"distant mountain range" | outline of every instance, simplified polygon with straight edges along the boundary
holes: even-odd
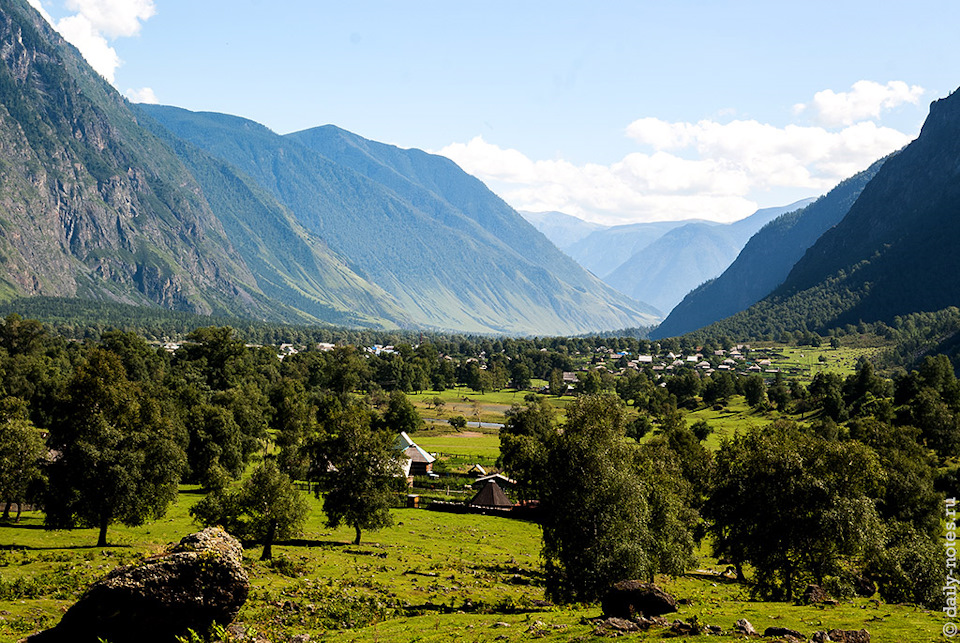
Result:
[[[897,316],[917,312],[929,312],[960,305],[960,258],[954,246],[960,230],[960,95],[958,91],[933,103],[919,137],[905,148],[866,172],[875,171],[840,221],[825,231],[792,267],[783,282],[768,295],[745,310],[708,327],[706,331],[740,337],[770,335],[799,330],[823,333],[833,328],[861,322],[892,322]],[[855,189],[862,176],[837,189]],[[764,270],[761,263],[751,274]]]
[[[648,302],[663,311],[670,311],[690,290],[719,275],[733,262],[750,237],[763,226],[781,214],[799,209],[814,201],[806,199],[787,206],[761,209],[750,216],[731,224],[721,224],[705,221],[668,221],[620,225],[589,231],[586,226],[596,227],[561,213],[524,213],[525,217],[579,263],[618,290],[636,299]]]
[[[657,310],[615,292],[563,254],[484,185],[444,158],[376,143],[330,126],[282,137],[247,119],[151,106],[133,106],[123,99],[23,0],[0,1],[0,298],[46,295],[108,300],[208,314],[244,316],[267,320],[383,327],[421,327],[470,332],[569,334],[650,324],[658,319]]]
[[[540,212],[520,211],[521,215],[542,233],[561,250],[567,251],[570,246],[595,231],[608,229],[608,226],[591,222],[558,211]]]

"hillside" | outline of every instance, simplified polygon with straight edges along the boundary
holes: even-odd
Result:
[[[161,307],[193,313],[276,321],[382,327],[414,326],[477,332],[563,334],[650,324],[657,311],[622,297],[583,270],[481,184],[444,158],[378,144],[330,127],[282,138],[255,123],[225,116],[196,118],[180,113],[129,105],[24,0],[0,0],[0,168],[0,298],[67,297]],[[183,139],[149,114],[175,121],[186,129]]]
[[[657,338],[681,335],[743,310],[760,300],[780,285],[803,254],[826,230],[838,223],[849,210],[866,185],[884,163],[881,159],[864,171],[844,181],[815,202],[803,208],[781,215],[766,225],[752,236],[735,260],[719,277],[703,284],[686,295],[654,332]]]
[[[126,102],[30,7],[20,0],[1,0],[0,5],[0,161],[0,243],[3,295],[59,295],[159,305],[196,312],[258,313],[266,310],[254,278],[229,242],[222,227],[199,194],[199,186],[180,161],[157,139],[139,128]]]
[[[643,249],[671,230],[693,221],[664,221],[660,222],[626,224],[595,231],[564,249],[572,257],[583,266],[598,276],[605,276]]]
[[[748,217],[730,224],[716,224],[701,222],[689,223],[670,229],[604,277],[604,281],[632,297],[647,301],[665,312],[670,311],[688,292],[704,282],[722,273],[735,259],[750,237],[763,226],[781,214],[795,210],[809,204],[809,199],[781,207],[761,209]]]
[[[0,252],[4,256],[0,277],[3,297],[67,297],[165,308],[199,314],[288,322],[394,327],[409,320],[390,296],[353,273],[344,261],[296,223],[277,201],[229,167],[171,137],[118,95],[32,8],[17,0],[0,1],[0,103],[0,143],[3,149],[0,209]]]
[[[540,212],[519,211],[519,213],[538,230],[544,234],[550,241],[560,249],[566,251],[574,244],[594,232],[600,230],[605,230],[609,226],[593,223],[558,211]]]
[[[826,232],[799,260],[781,286],[763,300],[742,312],[709,328],[737,334],[770,334],[803,328],[823,332],[838,326],[875,321],[892,322],[897,316],[922,311],[936,311],[960,303],[960,260],[952,246],[960,230],[958,207],[960,203],[960,94],[955,93],[934,103],[919,137],[896,155],[887,160],[866,187],[841,222]]]
[[[282,137],[251,121],[221,114],[195,113],[171,107],[141,106],[168,130],[238,169],[278,199],[295,216],[299,224],[345,258],[360,275],[392,295],[415,324],[474,332],[561,334],[650,323],[658,315],[656,310],[625,298],[579,267],[487,188],[445,158],[377,143],[329,125]]]

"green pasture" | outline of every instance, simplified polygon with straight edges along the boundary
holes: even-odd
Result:
[[[592,620],[601,614],[598,605],[559,607],[545,605],[539,559],[540,529],[533,523],[488,516],[448,514],[420,509],[394,509],[394,525],[378,532],[365,532],[360,546],[351,545],[352,529],[326,529],[318,500],[309,495],[311,514],[306,530],[298,539],[276,545],[274,563],[259,562],[260,547],[248,547],[244,561],[251,577],[252,591],[237,620],[277,643],[306,632],[314,640],[343,642],[410,641],[525,641],[535,637],[556,641],[604,639]],[[39,629],[53,625],[89,582],[117,566],[154,552],[194,530],[186,511],[199,495],[185,488],[165,519],[137,528],[113,527],[109,533],[110,547],[95,548],[96,530],[44,531],[39,513],[27,512],[21,524],[0,526],[0,643],[12,643]],[[746,588],[720,575],[714,560],[703,556],[700,571],[677,579],[657,578],[658,583],[687,603],[672,617],[717,625],[728,631],[738,618],[745,617],[761,630],[772,625],[794,628],[810,636],[818,628],[869,629],[875,642],[937,641],[943,622],[940,613],[858,599],[827,608],[752,601]],[[663,640],[668,634],[664,629],[624,636],[629,640]],[[688,637],[692,641],[736,640],[730,637]]]
[[[494,463],[499,455],[500,449],[500,439],[497,433],[480,433],[473,431],[466,431],[461,433],[448,433],[436,436],[418,435],[414,438],[417,444],[429,452],[437,454],[441,458],[469,464],[478,463],[485,467]]]
[[[820,372],[832,372],[844,377],[855,373],[858,360],[862,357],[871,358],[883,349],[875,347],[845,347],[833,348],[828,346],[814,347],[807,346],[795,347],[777,345],[769,347],[757,346],[750,356],[753,362],[764,357],[758,357],[758,353],[765,352],[771,361],[771,368],[779,368],[786,378],[800,378],[804,383],[808,383]]]

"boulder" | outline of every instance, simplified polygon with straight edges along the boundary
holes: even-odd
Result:
[[[833,642],[842,643],[870,643],[871,638],[869,632],[864,629],[858,631],[833,629],[828,632],[828,640]]]
[[[649,617],[656,616],[677,611],[677,602],[672,596],[654,584],[633,580],[615,583],[601,601],[602,610],[605,617],[632,618],[638,615]]]
[[[809,584],[803,592],[801,600],[804,604],[818,604],[829,600],[829,596],[819,585],[813,584]]]
[[[805,641],[806,637],[802,634],[800,632],[783,627],[769,627],[765,629],[763,636],[768,638],[783,637],[787,637],[799,640]]]
[[[29,638],[28,643],[96,643],[101,639],[116,643],[174,643],[177,636],[185,636],[189,630],[205,634],[214,622],[227,626],[233,620],[248,596],[249,579],[242,567],[242,547],[238,541],[220,528],[209,528],[184,538],[166,552],[133,565],[118,568],[90,586],[80,599],[66,612],[58,625]]]
[[[856,591],[859,596],[868,598],[873,596],[877,592],[876,584],[870,579],[864,576],[860,576],[856,582]]]
[[[734,632],[750,636],[757,636],[757,633],[754,627],[747,619],[741,618],[736,621],[734,625]]]

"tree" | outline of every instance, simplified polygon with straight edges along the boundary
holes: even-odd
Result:
[[[315,423],[314,418],[316,409],[309,403],[302,381],[284,377],[271,391],[271,398],[274,409],[270,424],[275,433],[275,443],[279,449],[278,466],[280,470],[295,480],[306,480],[309,468],[309,457],[306,451],[307,442],[314,433]]]
[[[221,525],[229,532],[240,539],[263,544],[262,560],[272,559],[272,546],[276,539],[291,538],[301,533],[308,510],[307,502],[294,487],[286,474],[282,473],[272,459],[268,459],[255,469],[252,474],[235,488],[214,490],[190,509],[190,515],[203,527]]]
[[[144,396],[136,385],[128,380],[118,356],[95,347],[68,384],[64,411],[50,431],[49,446],[58,453],[49,470],[49,491],[46,503],[46,525],[53,528],[72,528],[78,526],[99,527],[98,546],[105,546],[108,526],[116,521],[133,526],[163,515],[169,503],[175,499],[180,475],[186,461],[181,445],[183,440],[155,402]]]
[[[543,525],[543,552],[547,595],[557,602],[593,602],[615,581],[648,576],[652,563],[644,546],[647,534],[648,509],[645,491],[633,468],[633,447],[624,441],[624,411],[622,402],[614,395],[580,396],[568,409],[563,432],[551,437],[547,444],[546,466],[540,494]]]
[[[567,391],[567,386],[563,378],[563,371],[555,368],[549,373],[548,385],[550,394],[557,396],[561,396]]]
[[[245,462],[242,445],[243,439],[240,429],[229,410],[219,406],[205,403],[193,408],[187,413],[186,424],[189,434],[189,445],[187,449],[187,458],[190,474],[189,480],[202,485],[206,490],[224,486],[231,479],[238,479],[243,471]]]
[[[541,398],[529,402],[524,408],[514,404],[506,413],[506,421],[499,433],[501,446],[497,466],[505,470],[518,482],[521,492],[529,497],[537,495],[538,488],[545,475],[547,447],[556,432],[556,415],[553,409],[545,399]]]
[[[845,560],[853,559],[878,546],[883,531],[873,499],[877,492],[882,475],[876,453],[858,442],[829,441],[804,433],[794,423],[780,420],[765,429],[754,428],[723,444],[716,456],[713,490],[704,508],[714,539],[715,554],[732,559],[739,569],[744,563],[751,563],[756,571],[757,590],[762,595],[791,601],[796,585],[805,577],[821,585],[825,575],[837,575]]]
[[[401,390],[396,390],[391,392],[386,410],[382,418],[384,427],[395,434],[402,432],[412,433],[423,427],[424,423],[413,404]]]
[[[448,423],[450,426],[458,431],[462,431],[466,428],[467,422],[465,417],[461,415],[457,415],[452,417],[448,419]]]
[[[3,517],[8,519],[11,503],[17,503],[17,512],[16,521],[19,522],[23,503],[31,496],[35,494],[43,479],[41,464],[46,453],[46,446],[39,430],[29,421],[26,406],[21,399],[7,398],[0,402],[0,501],[5,502]]]
[[[393,446],[393,433],[379,428],[371,411],[361,403],[348,399],[330,399],[321,408],[318,418],[322,426],[321,436],[312,448],[311,476],[319,483],[317,493],[324,492],[324,509],[329,527],[335,528],[342,524],[354,526],[356,536],[353,544],[359,545],[363,529],[379,529],[392,524],[392,517],[389,511],[395,491],[405,483],[400,464],[402,453]]]
[[[747,404],[753,407],[758,407],[763,405],[766,400],[766,385],[763,377],[757,374],[754,374],[747,377],[743,383],[743,393]]]

